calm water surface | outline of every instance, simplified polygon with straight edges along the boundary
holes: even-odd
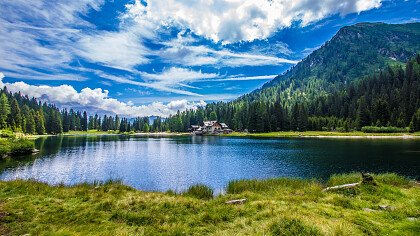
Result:
[[[332,174],[356,171],[383,172],[394,172],[414,178],[420,179],[420,140],[393,140],[309,139],[305,138],[285,139],[260,139],[192,136],[188,137],[154,138],[115,136],[68,136],[64,137],[50,137],[36,140],[37,148],[42,151],[37,155],[14,160],[0,160],[0,179],[5,180],[31,178],[54,184],[62,183],[71,185],[82,182],[105,181],[111,179],[118,179],[138,189],[152,191],[165,191],[169,189],[180,191],[196,183],[202,183],[210,186],[219,193],[231,179],[243,179],[281,177],[296,177],[326,179]]]

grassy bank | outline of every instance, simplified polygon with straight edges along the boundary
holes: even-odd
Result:
[[[16,156],[30,154],[34,152],[35,145],[33,140],[29,139],[25,136],[21,134],[16,134],[10,131],[1,130],[0,133],[0,159],[7,156]]]
[[[224,135],[224,136],[237,137],[264,137],[268,138],[283,137],[357,137],[355,138],[362,137],[391,137],[400,138],[405,137],[420,138],[420,132],[414,133],[367,133],[359,131],[353,132],[337,132],[317,131],[313,131],[297,132],[291,131],[287,132],[282,130],[281,132],[259,133],[250,133],[232,132],[234,133]]]
[[[337,190],[333,192],[321,191],[325,186],[317,181],[289,179],[253,180],[233,181],[226,187],[227,194],[211,198],[212,191],[204,186],[194,186],[185,194],[142,192],[114,182],[98,185],[83,184],[71,187],[51,186],[31,181],[22,181],[0,182],[0,235],[42,234],[69,235],[200,235],[376,235],[416,235],[420,230],[420,187],[415,183],[394,174],[374,175],[378,185],[362,185],[350,190]],[[359,174],[333,176],[328,182],[329,186],[360,181]],[[247,198],[243,205],[229,205],[224,202],[229,200]]]

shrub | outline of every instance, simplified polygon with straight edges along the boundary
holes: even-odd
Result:
[[[408,130],[407,128],[391,127],[393,126],[385,127],[369,126],[366,126],[362,127],[361,131],[365,133],[403,133],[408,132]]]
[[[199,199],[208,200],[213,198],[213,190],[209,187],[205,185],[200,184],[189,187],[183,194],[184,195],[194,197]]]

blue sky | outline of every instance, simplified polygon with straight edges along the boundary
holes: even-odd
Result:
[[[228,101],[255,89],[289,68],[332,37],[341,27],[361,22],[407,23],[420,21],[420,2],[416,0],[393,0],[389,1],[371,0],[316,1],[312,0],[279,1],[273,0],[126,0],[56,0],[14,0],[0,2],[0,85],[5,85],[12,91],[16,91],[66,107],[131,116],[168,115],[180,109],[193,108],[214,101]]]

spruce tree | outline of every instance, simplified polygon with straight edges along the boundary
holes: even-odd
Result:
[[[8,99],[5,93],[1,93],[0,98],[0,129],[6,129],[8,125],[8,117],[10,113],[11,112],[10,107],[8,100]]]

